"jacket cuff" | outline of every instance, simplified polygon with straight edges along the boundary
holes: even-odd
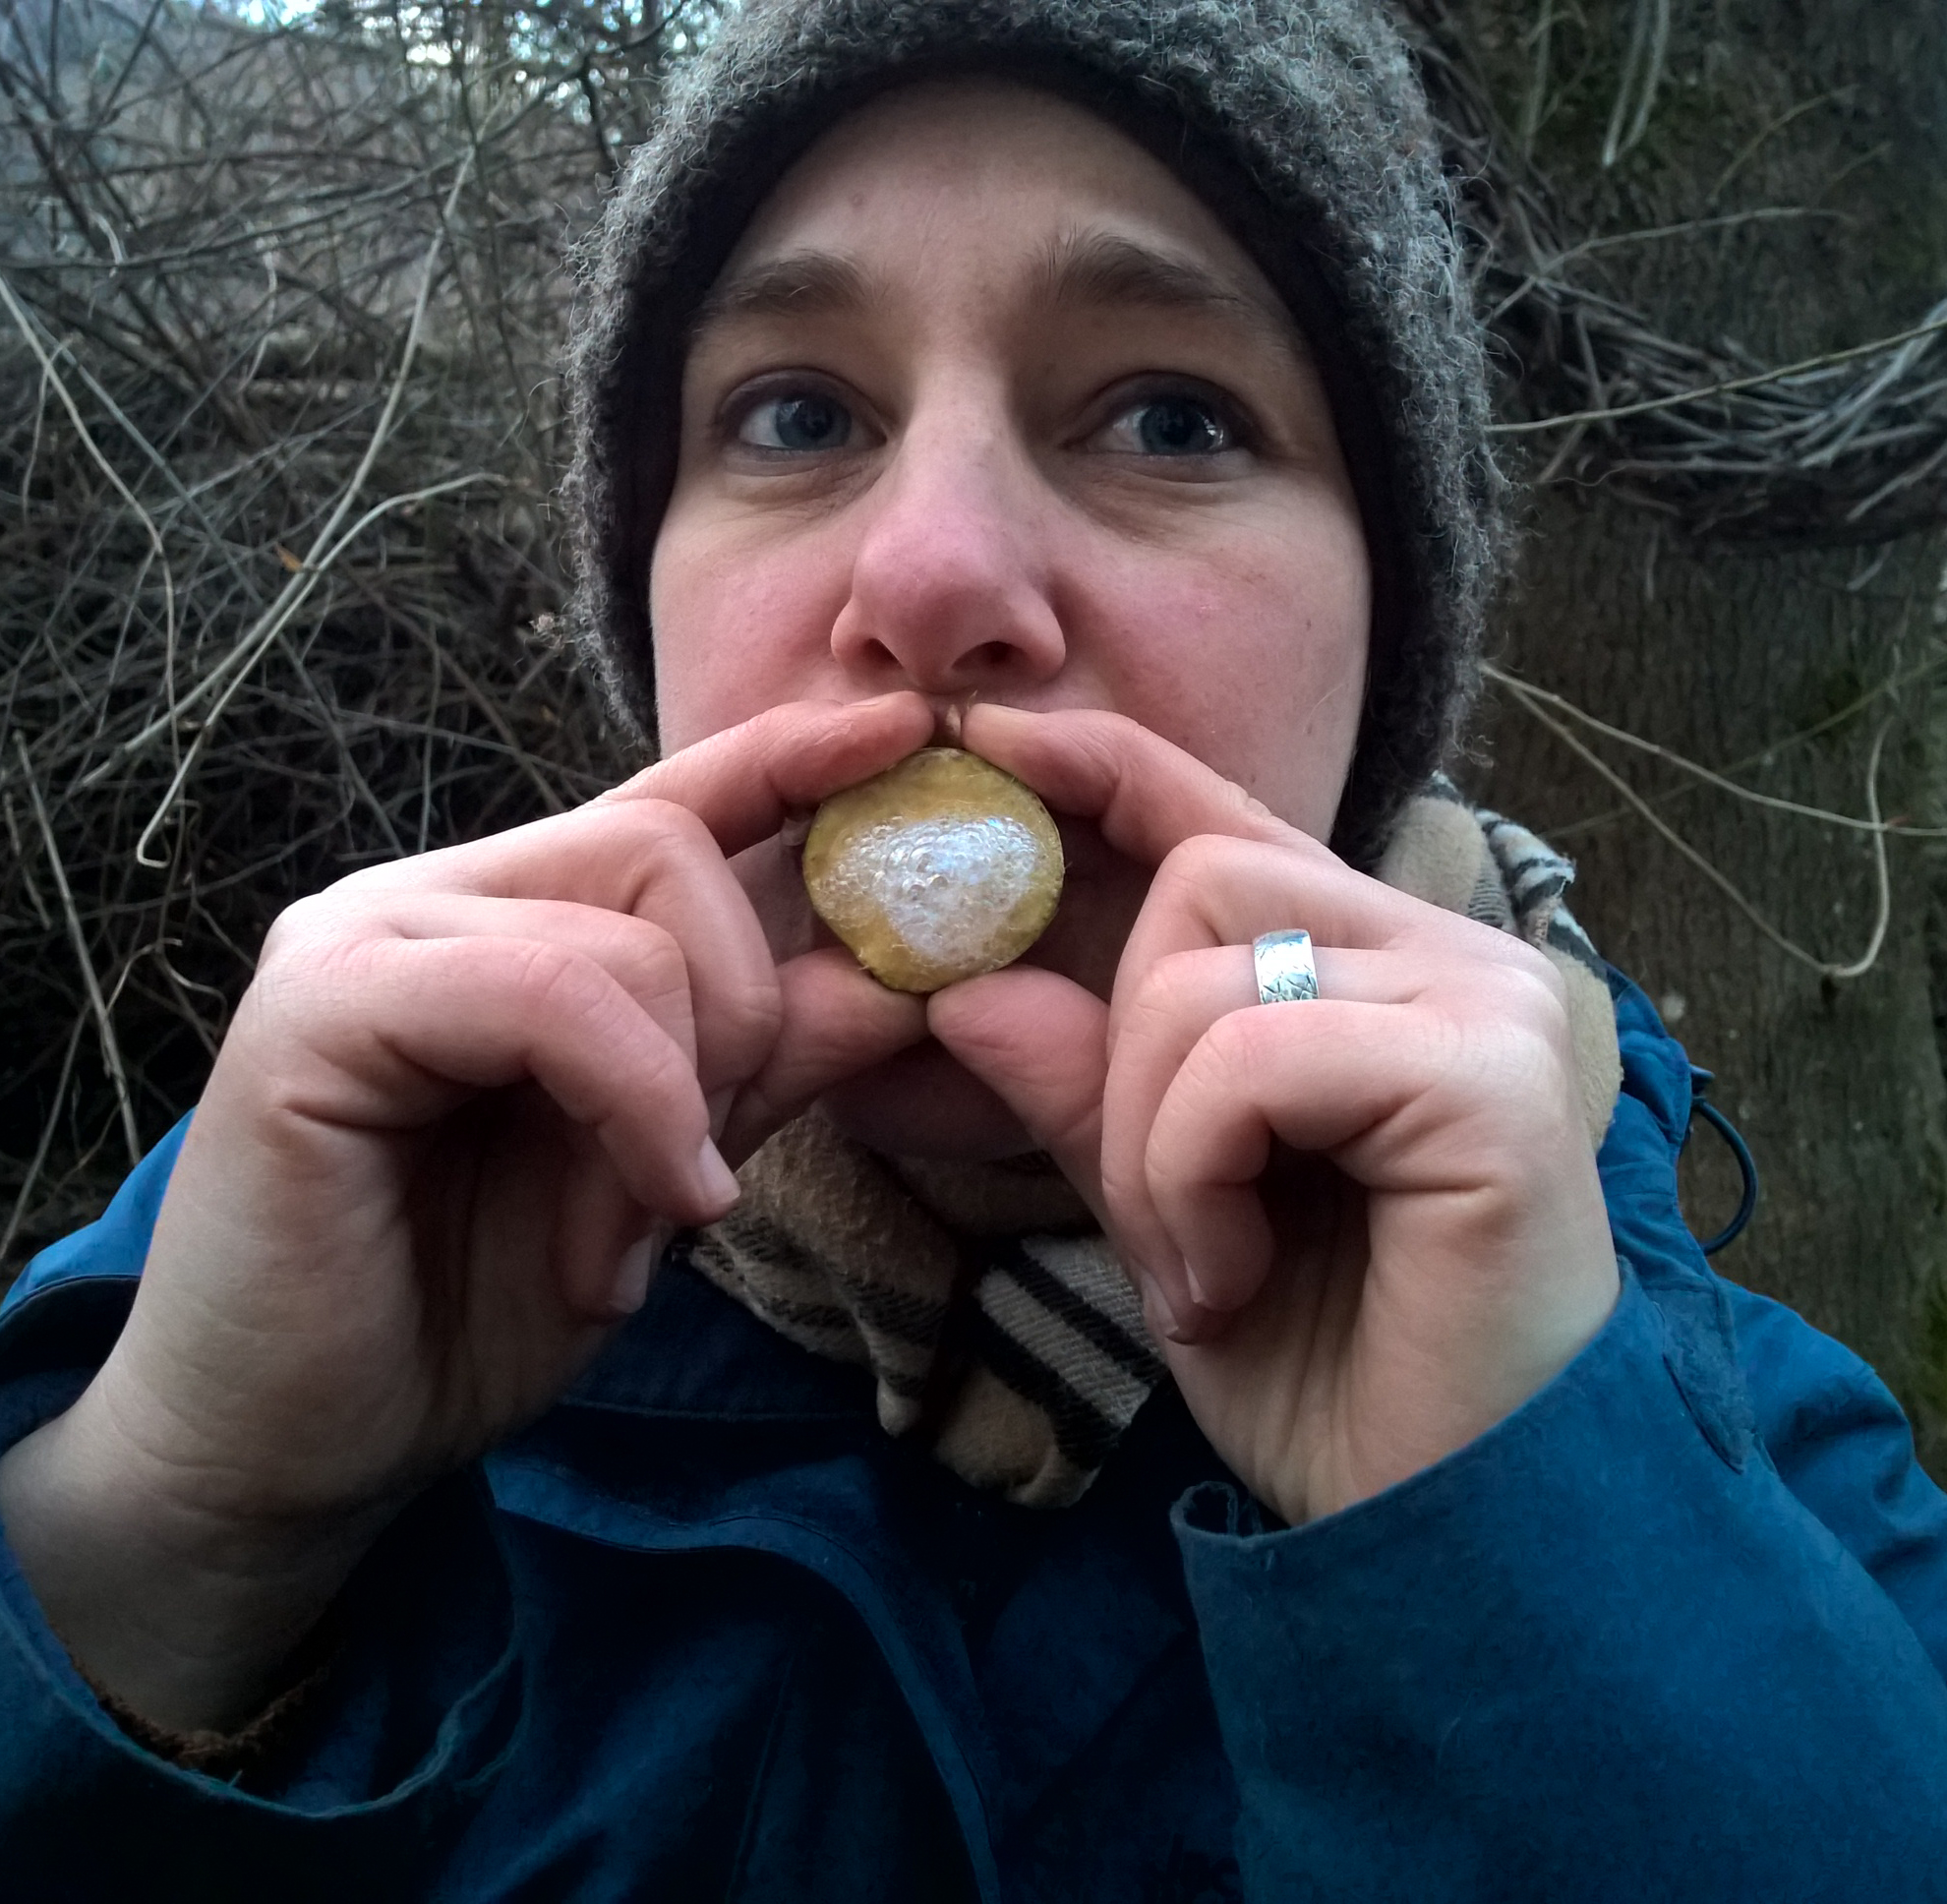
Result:
[[[1297,1895],[1324,1871],[1350,1896],[1431,1898],[1495,1894],[1593,1897],[1791,1895],[1845,1843],[1860,1896],[1918,1897],[1915,1875],[1947,1860],[1947,1690],[1918,1642],[1868,1575],[1786,1490],[1763,1453],[1722,1432],[1741,1391],[1709,1304],[1656,1300],[1625,1265],[1622,1297],[1602,1332],[1550,1385],[1474,1442],[1382,1494],[1303,1527],[1270,1531],[1256,1505],[1223,1486],[1194,1489],[1173,1516],[1221,1728],[1241,1793],[1239,1851],[1250,1896]],[[1428,1849],[1442,1843],[1454,1854],[1449,1874]]]
[[[334,1608],[331,1667],[243,1784],[230,1782],[143,1749],[103,1708],[44,1619],[9,1546],[0,1545],[0,1834],[10,1873],[43,1874],[62,1895],[196,1895],[202,1874],[220,1869],[241,1894],[293,1897],[353,1895],[355,1872],[397,1872],[400,1895],[424,1895],[506,1759],[521,1714],[524,1691],[511,1595],[485,1489],[475,1474],[442,1482],[404,1512],[363,1560]],[[0,1390],[0,1449],[71,1404],[92,1370],[22,1366],[18,1353]],[[43,1312],[69,1292],[49,1290],[34,1302]],[[92,1309],[103,1290],[72,1291]],[[50,1342],[71,1338],[68,1328],[47,1328]]]
[[[129,1705],[90,1675],[84,1661],[69,1656],[98,1704],[125,1735],[151,1754],[183,1769],[201,1772],[250,1790],[265,1767],[274,1765],[295,1735],[295,1725],[330,1679],[339,1648],[335,1621],[328,1618],[306,1639],[284,1669],[285,1688],[242,1726],[226,1731],[206,1728],[180,1730],[158,1723]]]

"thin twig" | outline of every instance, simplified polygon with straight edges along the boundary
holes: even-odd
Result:
[[[1519,696],[1543,702],[1594,732],[1672,765],[1704,783],[1748,803],[1828,825],[1866,833],[1891,834],[1910,839],[1947,839],[1947,828],[1917,827],[1855,816],[1755,791],[1652,741],[1601,720],[1563,696],[1525,681],[1491,663],[1482,663],[1482,675]]]
[[[314,565],[306,564],[307,588],[300,594],[286,593],[284,613],[263,625],[257,652],[267,651],[301,605],[310,588],[366,528],[387,514],[452,491],[495,480],[491,472],[474,471],[387,499],[367,510]],[[247,667],[232,672],[136,843],[133,857],[144,865],[159,865],[148,853],[152,840],[169,815],[221,718],[250,675]],[[104,777],[110,763],[104,763],[81,783],[85,789]]]
[[[1661,837],[1709,879],[1777,947],[1823,978],[1838,982],[1857,980],[1872,969],[1883,947],[1891,913],[1891,878],[1886,847],[1887,828],[1879,821],[1877,778],[1882,748],[1893,722],[1884,722],[1873,740],[1866,774],[1866,792],[1877,893],[1874,922],[1863,954],[1845,964],[1823,960],[1786,935],[1700,851],[1675,831],[1629,784],[1546,708],[1541,698],[1510,677],[1502,680],[1523,709],[1611,786]]]
[[[1674,408],[1744,390],[1757,388],[1809,373],[1880,353],[1947,329],[1947,317],[1937,317],[1908,329],[1871,342],[1803,360],[1782,367],[1625,405],[1571,412],[1524,422],[1490,425],[1490,435],[1511,437],[1584,424],[1605,423]]]
[[[126,1074],[108,1007],[99,986],[52,827],[22,736],[17,732],[14,737],[21,771],[33,808],[91,1011],[95,1017],[104,1064],[112,1081],[132,1166],[141,1161],[143,1152]]]
[[[4,274],[0,272],[0,296],[24,340],[37,359],[45,382],[56,390],[85,448],[142,524],[162,572],[164,587],[166,651],[172,658],[175,644],[175,592],[173,575],[159,530],[153,520],[93,439],[54,362],[41,343],[35,329]]]
[[[85,1012],[76,1017],[67,1040],[51,1104],[42,1124],[39,1139],[16,1196],[5,1231],[0,1234],[0,1265],[4,1265],[28,1211],[59,1122],[82,1034],[88,1021],[88,1014]]]
[[[382,412],[361,460],[307,556],[256,626],[167,713],[145,728],[118,749],[122,757],[137,752],[224,684],[247,675],[302,604],[350,535],[334,545],[333,537],[357,498],[392,428],[419,344],[444,235],[443,223],[430,243],[401,358]],[[468,169],[463,163],[450,197],[456,197]],[[107,770],[105,763],[83,786],[94,784]],[[145,842],[159,821],[160,812],[144,831]],[[231,697],[225,690],[217,710]],[[370,511],[359,526],[373,519]]]

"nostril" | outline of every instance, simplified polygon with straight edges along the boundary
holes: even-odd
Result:
[[[1015,651],[1011,644],[1002,640],[993,640],[980,645],[966,658],[974,670],[981,672],[998,672],[1008,667],[1015,657]]]

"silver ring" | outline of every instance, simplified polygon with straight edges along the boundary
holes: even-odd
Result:
[[[1260,1002],[1264,1004],[1309,1001],[1319,998],[1319,982],[1311,934],[1297,928],[1264,933],[1253,942],[1252,950]]]

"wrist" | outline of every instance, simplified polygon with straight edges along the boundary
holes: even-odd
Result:
[[[93,1686],[156,1724],[176,1731],[230,1730],[251,1720],[281,1689],[287,1662],[315,1628],[393,1509],[324,1518],[223,1517],[195,1504],[166,1466],[118,1432],[104,1399],[91,1388],[73,1408],[0,1456],[0,1522],[49,1626]]]

